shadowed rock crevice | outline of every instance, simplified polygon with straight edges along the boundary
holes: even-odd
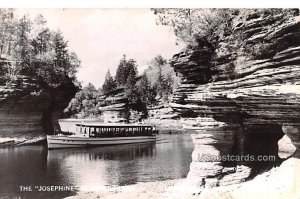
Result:
[[[242,140],[242,143],[238,143],[241,145],[242,151],[239,151],[240,155],[248,155],[254,157],[255,161],[251,161],[251,159],[247,161],[242,161],[238,163],[238,164],[247,166],[251,168],[251,172],[249,175],[248,179],[250,179],[261,173],[270,169],[275,166],[279,166],[283,160],[278,155],[278,141],[282,138],[284,134],[281,129],[281,126],[277,125],[266,125],[266,126],[247,129],[244,130],[244,138],[238,141]],[[260,161],[259,158],[264,158]]]

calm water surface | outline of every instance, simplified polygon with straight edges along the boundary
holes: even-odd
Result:
[[[86,149],[68,149],[52,150],[48,151],[46,146],[28,146],[5,149],[0,149],[0,196],[21,196],[21,198],[60,198],[76,194],[73,192],[40,192],[34,189],[35,186],[45,185],[90,186],[123,185],[134,184],[138,182],[143,182],[182,178],[185,178],[189,170],[189,166],[191,161],[191,154],[193,150],[193,144],[190,135],[186,134],[178,134],[174,135],[159,135],[157,143],[126,145],[101,147]],[[20,186],[32,186],[34,190],[31,192],[20,191]]]

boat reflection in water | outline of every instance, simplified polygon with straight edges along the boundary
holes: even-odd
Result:
[[[191,154],[193,146],[189,135],[160,135],[157,142],[142,143],[138,144],[119,145],[90,148],[82,148],[49,150],[47,157],[47,169],[52,170],[55,166],[57,171],[62,174],[70,184],[78,186],[94,186],[117,185],[123,185],[134,184],[138,182],[145,182],[170,179],[185,178],[189,170],[189,165],[191,161]]]
[[[142,181],[149,181],[150,179],[151,172],[145,175],[141,174],[145,172],[147,161],[146,160],[152,157],[156,152],[155,143],[147,143],[141,144],[113,146],[109,146],[85,149],[74,149],[72,150],[68,149],[54,150],[48,151],[47,162],[47,166],[50,170],[54,167],[62,165],[64,166],[60,168],[60,172],[64,173],[69,182],[78,186],[94,186],[117,185],[131,184]]]

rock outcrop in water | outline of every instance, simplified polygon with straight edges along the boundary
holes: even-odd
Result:
[[[194,47],[189,47],[183,52],[175,55],[171,61],[175,71],[183,75],[183,81],[176,93],[171,104],[172,108],[181,115],[184,127],[196,131],[192,136],[195,147],[188,177],[189,181],[199,185],[204,181],[206,187],[222,186],[242,182],[255,176],[259,173],[281,163],[282,159],[278,155],[278,142],[285,134],[290,138],[294,146],[299,150],[300,144],[300,22],[299,11],[290,9],[273,13],[268,10],[258,10],[236,13],[230,23],[230,33],[221,35],[216,46],[212,45],[204,39],[199,39],[199,44]],[[252,155],[256,158],[260,155],[271,155],[276,157],[276,161],[250,161],[246,159],[221,160],[217,157],[229,155]]]
[[[135,111],[129,108],[128,101],[124,88],[117,88],[109,93],[102,95],[100,104],[99,105],[99,109],[101,113],[102,114],[98,117],[105,122],[103,123],[131,123],[138,122],[141,117],[143,113],[141,112]]]
[[[103,97],[99,107],[101,114],[98,118],[102,120],[106,123],[118,123],[122,122],[129,123],[134,123],[143,121],[148,124],[156,126],[161,133],[167,133],[178,132],[182,133],[184,130],[179,122],[179,118],[178,113],[174,112],[172,108],[166,104],[159,102],[158,105],[149,107],[147,109],[147,117],[144,112],[132,110],[128,106],[128,100],[124,91],[124,89],[120,88],[115,90],[107,95],[103,95]]]
[[[9,85],[0,85],[0,122],[1,130],[0,135],[3,137],[21,137],[32,138],[38,136],[44,136],[47,134],[51,134],[60,129],[58,122],[59,117],[61,117],[64,109],[66,108],[69,102],[78,89],[71,80],[72,79],[67,78],[56,88],[50,87],[44,82],[39,81],[27,76],[18,76],[17,83]]]

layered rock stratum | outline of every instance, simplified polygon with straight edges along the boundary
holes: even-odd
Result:
[[[78,89],[70,79],[66,77],[64,82],[61,82],[60,86],[55,88],[51,87],[41,80],[38,81],[31,77],[25,76],[18,76],[14,84],[4,84],[0,86],[0,123],[1,131],[0,133],[1,137],[9,137],[13,138],[20,137],[28,139],[31,139],[35,137],[45,137],[46,134],[52,134],[60,129],[58,122],[58,119],[63,115],[63,110],[67,107],[70,100],[74,96]]]
[[[99,109],[101,112],[99,119],[106,123],[131,123],[144,122],[148,124],[154,125],[161,133],[182,133],[184,130],[180,123],[180,119],[177,112],[176,112],[166,103],[160,102],[156,105],[151,106],[147,107],[147,117],[144,112],[139,111],[135,111],[128,107],[128,100],[125,92],[123,88],[119,88],[106,95],[104,95],[100,104]]]
[[[192,136],[195,147],[192,157],[192,161],[187,179],[198,186],[213,187],[240,183],[253,178],[258,174],[280,164],[284,159],[277,154],[282,147],[278,147],[278,142],[285,134],[291,141],[293,146],[288,148],[290,154],[283,157],[288,157],[300,148],[300,23],[299,10],[295,9],[273,11],[267,10],[241,10],[232,17],[230,21],[229,33],[220,35],[217,42],[213,45],[204,38],[199,40],[197,45],[188,47],[181,53],[174,55],[171,62],[176,72],[182,74],[183,80],[176,92],[170,105],[181,116],[183,127],[195,131]],[[260,155],[274,156],[276,160],[268,161],[255,161],[243,160],[225,161],[215,158],[229,155],[237,156],[246,155],[252,155],[256,158]]]

